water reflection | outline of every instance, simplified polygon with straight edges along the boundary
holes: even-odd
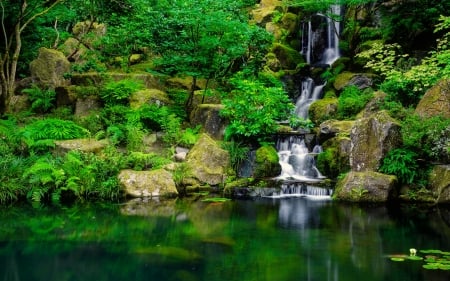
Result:
[[[448,272],[432,272],[422,269],[420,262],[393,263],[386,256],[395,253],[407,253],[409,248],[450,250],[449,207],[427,208],[420,206],[365,206],[340,204],[330,201],[316,201],[305,198],[264,199],[218,203],[206,203],[192,198],[164,201],[146,200],[135,200],[122,204],[94,204],[74,206],[33,208],[28,205],[8,208],[0,206],[0,263],[2,267],[0,278],[4,280],[223,280],[267,280],[372,281],[407,280],[412,281],[439,280],[450,280]]]

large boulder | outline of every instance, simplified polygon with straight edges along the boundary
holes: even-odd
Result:
[[[450,79],[445,79],[438,82],[435,86],[428,90],[420,101],[416,108],[415,113],[423,117],[431,117],[441,115],[446,118],[450,118]]]
[[[356,121],[346,120],[338,120],[330,119],[320,124],[319,129],[319,140],[322,142],[337,135],[345,135],[349,136],[352,128],[355,122]]]
[[[436,203],[450,203],[450,165],[435,165],[430,174],[429,183],[429,188],[432,193],[436,195]]]
[[[320,99],[316,101],[311,104],[308,110],[308,115],[310,120],[315,124],[319,124],[324,121],[336,115],[338,103],[338,100],[336,96],[326,96],[322,99]]]
[[[174,197],[178,195],[177,189],[171,173],[163,169],[157,169],[159,170],[145,171],[123,170],[119,173],[118,178],[126,194],[132,197]]]
[[[220,111],[223,109],[223,105],[219,104],[203,104],[196,106],[193,110],[190,115],[190,123],[195,126],[200,124],[203,130],[203,131],[207,133],[216,139],[222,139],[227,123],[220,115]]]
[[[400,124],[385,111],[381,111],[369,117],[360,119],[356,121],[352,128],[350,136],[352,144],[350,156],[350,164],[352,171],[374,171],[378,170],[382,160],[390,150],[401,146],[402,142],[401,129]]]
[[[373,84],[373,79],[369,76],[366,74],[347,72],[341,72],[336,78],[333,84],[334,88],[337,90],[341,90],[348,86],[355,86],[362,90],[363,89],[371,87]]]
[[[390,198],[395,196],[397,179],[395,176],[383,174],[371,171],[361,172],[357,172],[351,171],[341,180],[337,184],[333,197],[334,199],[342,201],[361,202],[387,202]]]
[[[279,162],[279,158],[276,149],[272,146],[266,145],[257,149],[256,152],[255,162],[254,175],[255,178],[262,178],[275,177],[280,175],[281,171],[281,166]]]
[[[44,48],[40,48],[39,51],[38,57],[30,63],[30,69],[33,82],[41,86],[41,87],[55,89],[56,87],[68,85],[69,82],[64,77],[65,74],[70,72],[70,62],[68,61],[63,53],[57,50]]]
[[[220,147],[208,134],[202,134],[197,142],[188,153],[186,159],[186,163],[189,165],[192,176],[202,183],[205,183],[214,186],[223,183],[230,160],[228,152]]]

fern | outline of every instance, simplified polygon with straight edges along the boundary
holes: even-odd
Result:
[[[38,86],[34,85],[30,88],[22,90],[22,92],[28,94],[29,98],[31,102],[31,109],[36,112],[44,113],[49,111],[54,105],[54,102],[56,98],[56,94],[54,90],[50,89],[44,90],[40,89]]]
[[[383,162],[379,170],[383,173],[389,174],[397,176],[400,183],[405,183],[409,184],[413,183],[418,175],[418,169],[419,167],[416,160],[417,154],[410,150],[402,148],[398,148],[390,151],[383,160]]]
[[[72,139],[86,137],[90,134],[88,131],[71,121],[66,120],[54,119],[49,118],[36,121],[26,126],[22,131],[22,135],[25,139],[32,140],[42,140],[46,139],[61,140]]]

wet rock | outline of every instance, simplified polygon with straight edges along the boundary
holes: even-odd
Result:
[[[143,171],[123,170],[119,173],[118,178],[120,182],[123,187],[126,194],[133,197],[174,197],[178,195],[177,189],[171,173],[163,169],[159,169],[157,170],[147,171]]]
[[[352,171],[376,171],[379,167],[382,160],[390,150],[401,146],[402,142],[401,129],[400,124],[385,111],[381,111],[369,117],[360,119],[356,121],[352,128],[350,136],[352,143],[350,158],[350,164]]]
[[[363,202],[387,202],[391,197],[395,196],[395,189],[397,181],[396,176],[387,175],[371,171],[361,172],[357,172],[351,171],[346,175],[344,179],[340,180],[337,185],[334,193],[333,198],[340,201]]]
[[[189,166],[193,176],[195,178],[200,182],[212,185],[222,184],[225,179],[226,171],[229,165],[229,155],[227,151],[223,149],[207,134],[202,134],[197,142],[188,153],[186,158],[186,162]]]
[[[415,113],[423,117],[431,117],[440,115],[447,118],[450,118],[450,79],[446,79],[438,82],[435,86],[428,90],[420,101],[416,108]]]

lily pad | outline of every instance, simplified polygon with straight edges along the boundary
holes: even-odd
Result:
[[[405,258],[395,257],[394,257],[389,258],[393,261],[400,262],[401,261],[405,261]]]

